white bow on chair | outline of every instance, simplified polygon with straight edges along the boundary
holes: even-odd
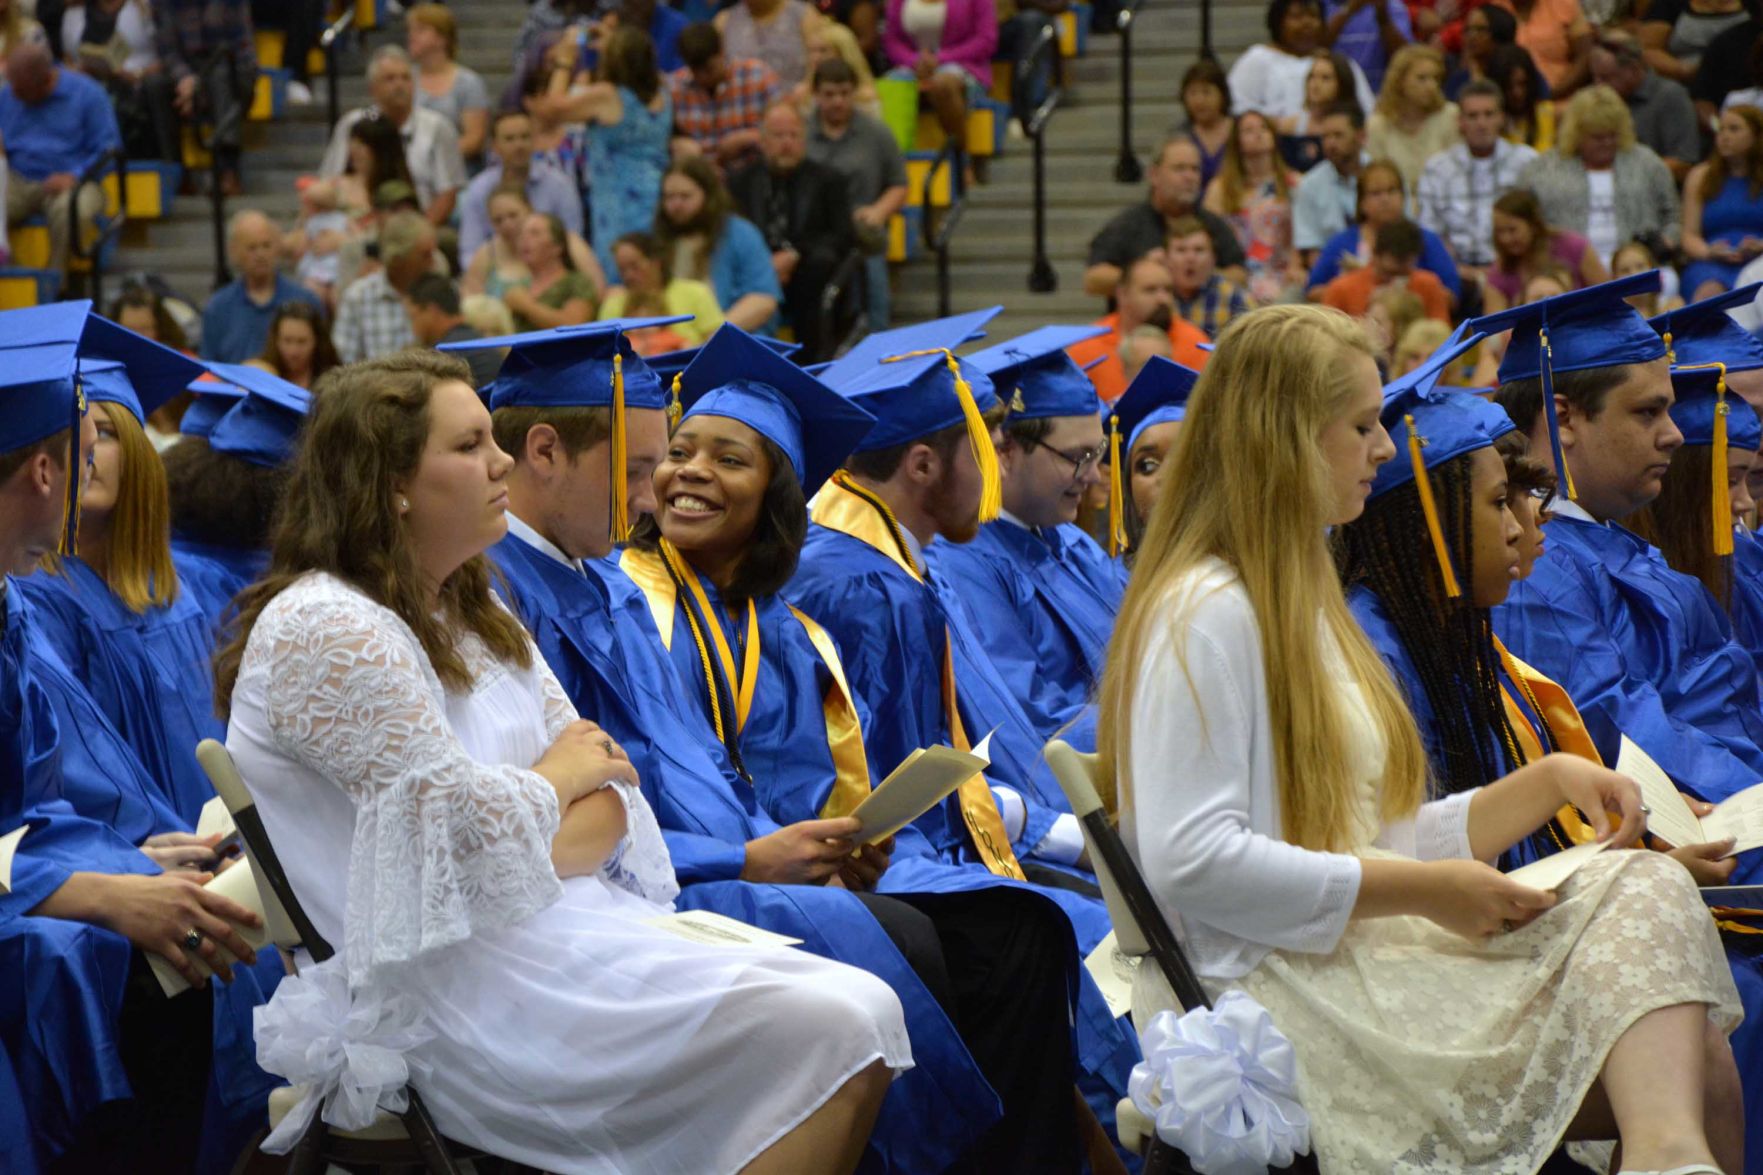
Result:
[[[1269,1166],[1283,1166],[1310,1149],[1310,1121],[1297,1099],[1295,1053],[1266,1010],[1245,993],[1230,990],[1210,1009],[1200,1007],[1183,1014],[1159,1011],[1142,1034],[1143,1061],[1135,1066],[1128,1081],[1132,1103],[1155,1124],[1159,1138],[1184,1152],[1199,1175],[1262,1175]]]

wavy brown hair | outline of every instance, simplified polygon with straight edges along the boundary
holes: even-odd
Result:
[[[465,563],[440,586],[438,609],[423,584],[416,553],[400,516],[391,508],[400,482],[416,474],[430,431],[429,405],[435,387],[447,381],[471,382],[465,361],[430,351],[412,349],[329,372],[321,382],[275,525],[268,572],[240,596],[237,629],[215,657],[217,711],[225,718],[244,653],[257,617],[281,591],[312,571],[330,573],[395,613],[415,634],[441,683],[449,689],[468,689],[473,682],[457,646],[460,630],[475,632],[498,658],[526,668],[532,664],[531,644],[522,626],[492,595],[490,562],[480,553]]]

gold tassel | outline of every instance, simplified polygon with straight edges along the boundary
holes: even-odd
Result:
[[[614,542],[621,544],[627,541],[631,530],[626,475],[628,465],[625,408],[625,392],[621,353],[615,353],[613,358],[612,397],[611,476],[611,536]]]
[[[1449,557],[1435,501],[1426,471],[1422,450],[1425,443],[1416,430],[1414,419],[1410,414],[1403,418],[1408,431],[1408,451],[1414,474],[1421,507],[1447,596],[1454,599],[1462,595]]]
[[[1734,548],[1734,520],[1731,505],[1728,471],[1728,425],[1729,405],[1726,399],[1725,364],[1716,364],[1719,368],[1716,387],[1717,400],[1712,445],[1712,484],[1713,552],[1718,557],[1731,556]]]
[[[1662,341],[1666,350],[1666,358],[1669,365],[1675,365],[1676,359],[1674,348],[1672,332],[1668,329],[1662,331]]]
[[[674,374],[671,385],[670,397],[667,410],[667,415],[670,435],[676,429],[683,414],[683,409],[681,399],[682,371]]]
[[[74,412],[69,439],[68,482],[64,500],[64,516],[57,548],[57,555],[69,557],[77,554],[79,518],[79,498],[84,471],[80,461],[82,423],[87,411],[87,403],[83,385],[76,376],[74,391]]]
[[[1124,490],[1125,472],[1122,467],[1122,456],[1118,417],[1111,414],[1109,421],[1110,478],[1108,508],[1109,523],[1108,538],[1109,553],[1113,557],[1118,557],[1126,550],[1128,543],[1124,512]]]
[[[954,388],[966,425],[971,448],[982,482],[978,521],[982,523],[996,520],[1002,512],[1001,479],[996,451],[983,416],[978,409],[969,383],[962,375],[956,358],[949,348],[929,348],[888,357],[882,362],[893,362],[931,354],[939,354],[944,357],[953,379]]]

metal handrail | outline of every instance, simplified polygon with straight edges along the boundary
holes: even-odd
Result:
[[[1033,146],[1033,225],[1034,249],[1028,287],[1032,292],[1047,293],[1057,289],[1057,275],[1047,255],[1046,224],[1045,134],[1047,125],[1063,98],[1063,69],[1056,29],[1049,23],[1043,26],[1015,67],[1012,85],[1012,114]],[[1029,108],[1038,88],[1046,90],[1037,105]]]
[[[209,155],[211,223],[215,263],[214,289],[219,289],[232,279],[227,265],[225,196],[221,180],[221,161],[212,139],[203,137],[201,118],[192,118],[188,124],[196,138],[197,146]],[[239,93],[238,56],[229,48],[216,51],[224,55],[229,68],[230,80],[235,95]],[[241,105],[240,118],[242,123],[246,116],[246,110]]]
[[[70,257],[91,261],[90,287],[87,292],[95,304],[102,307],[103,249],[106,242],[115,237],[127,220],[128,189],[125,152],[118,147],[103,152],[78,178],[68,204],[69,229],[68,244]],[[97,185],[102,199],[102,177],[108,171],[113,172],[117,180],[119,208],[114,219],[106,219],[102,212],[97,219],[100,226],[91,244],[89,253],[80,230],[79,199],[81,191],[88,186]]]
[[[866,259],[861,249],[854,247],[843,259],[823,288],[818,313],[822,328],[821,339],[832,340],[838,306],[847,293],[854,292],[855,302],[854,322],[845,337],[830,344],[827,355],[809,357],[814,362],[823,361],[843,352],[863,328],[868,307],[868,292],[866,280]]]
[[[1146,0],[1128,0],[1116,17],[1120,54],[1120,137],[1119,152],[1114,173],[1117,183],[1137,183],[1143,178],[1143,169],[1134,152],[1132,141],[1132,55],[1133,29],[1137,14]],[[1211,59],[1211,0],[1199,0],[1201,15],[1201,58]]]
[[[353,2],[345,3],[344,12],[321,33],[319,44],[326,58],[328,127],[333,130],[341,117],[340,104],[338,58],[338,43],[343,36],[356,26],[356,6]]]
[[[961,143],[952,138],[946,141],[925,176],[923,189],[925,213],[920,229],[925,246],[936,255],[939,317],[946,317],[952,314],[949,247],[952,236],[964,213],[966,205],[965,175],[961,163],[966,156]],[[939,217],[933,231],[930,194],[933,190],[937,173],[944,165],[950,169],[950,202]]]

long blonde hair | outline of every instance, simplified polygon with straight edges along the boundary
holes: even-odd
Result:
[[[118,403],[104,404],[120,450],[119,479],[105,539],[104,580],[114,595],[136,615],[175,601],[179,588],[170,548],[170,505],[167,479],[161,459],[134,414]],[[50,555],[43,562],[51,573],[61,573],[60,559]]]
[[[1441,82],[1445,68],[1444,57],[1440,50],[1430,45],[1410,43],[1399,50],[1390,60],[1375,106],[1376,112],[1391,120],[1399,118],[1406,108],[1407,99],[1402,91],[1409,73],[1423,64],[1432,64],[1441,71]],[[1419,113],[1431,116],[1448,103],[1441,90],[1434,104]]]
[[[1425,795],[1426,758],[1410,713],[1380,658],[1349,612],[1325,538],[1331,475],[1317,439],[1351,394],[1342,370],[1351,356],[1373,354],[1358,323],[1332,310],[1303,304],[1259,308],[1227,324],[1189,402],[1114,630],[1100,696],[1099,749],[1119,795],[1104,797],[1112,805],[1131,805],[1131,720],[1140,664],[1154,633],[1184,631],[1196,599],[1176,600],[1171,588],[1211,557],[1224,561],[1239,577],[1258,617],[1284,838],[1307,849],[1341,851],[1351,847],[1353,794],[1361,779],[1347,740],[1324,635],[1331,637],[1388,747],[1380,801],[1384,820],[1411,816]],[[1250,492],[1223,470],[1252,470],[1257,483]],[[1185,640],[1174,643],[1186,671]]]

